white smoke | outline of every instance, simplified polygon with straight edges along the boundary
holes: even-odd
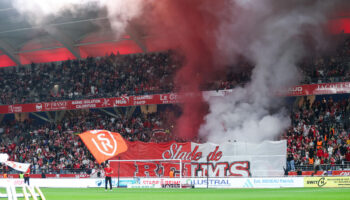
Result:
[[[146,1],[140,0],[12,0],[13,7],[17,9],[19,13],[23,14],[26,18],[32,25],[39,26],[43,26],[52,23],[52,20],[56,17],[63,17],[68,14],[72,15],[74,17],[85,13],[90,10],[95,10],[106,9],[108,17],[111,27],[119,37],[122,33],[123,34],[129,22],[136,17],[138,17],[142,12],[142,10]]]
[[[296,65],[300,60],[305,52],[301,36],[309,29],[316,32],[322,30],[322,25],[327,21],[326,16],[332,8],[334,2],[326,1],[308,1],[250,0],[235,0],[229,4],[231,16],[225,16],[226,20],[222,22],[218,35],[218,44],[225,57],[236,54],[241,54],[255,65],[252,73],[251,82],[242,88],[235,88],[232,94],[223,98],[213,98],[208,100],[210,107],[210,112],[205,118],[205,124],[200,127],[200,135],[207,137],[210,142],[220,143],[227,141],[253,141],[257,142],[274,138],[290,126],[289,114],[283,106],[281,100],[273,94],[279,89],[288,87],[297,83],[299,75]]]

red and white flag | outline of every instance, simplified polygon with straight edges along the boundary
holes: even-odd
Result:
[[[111,132],[106,130],[91,130],[83,133],[79,134],[80,137],[87,147],[92,155],[93,155],[99,164],[109,159],[114,157],[119,154],[124,152],[128,149],[127,145],[122,136],[118,133]]]
[[[22,163],[11,161],[6,161],[5,164],[10,167],[18,171],[25,172],[27,171],[30,166],[30,164],[28,163]]]
[[[0,163],[2,163],[18,171],[25,172],[27,171],[30,166],[30,164],[28,163],[21,163],[12,161],[8,161],[9,156],[6,154],[0,154]]]

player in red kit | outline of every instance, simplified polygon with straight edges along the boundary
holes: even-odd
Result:
[[[110,189],[111,191],[112,189],[112,183],[111,178],[113,171],[109,164],[106,164],[106,167],[104,168],[105,174],[105,190],[107,190],[107,185],[109,181]]]

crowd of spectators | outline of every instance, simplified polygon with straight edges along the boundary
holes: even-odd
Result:
[[[97,169],[98,165],[77,135],[87,130],[96,129],[104,129],[120,133],[126,140],[131,141],[153,142],[182,141],[174,135],[174,125],[180,113],[179,108],[175,105],[162,105],[156,110],[146,113],[139,106],[130,117],[128,114],[117,114],[109,115],[100,111],[79,110],[66,112],[61,121],[54,123],[38,123],[30,118],[22,122],[4,120],[0,127],[0,152],[10,154],[10,160],[32,163],[32,169],[34,173],[49,172],[61,173],[74,172],[74,170]],[[330,95],[319,100],[308,97],[304,97],[298,100],[298,104],[291,114],[292,126],[283,134],[283,138],[287,140],[288,170],[294,170],[299,167],[305,167],[302,169],[340,169],[336,166],[350,162],[350,97],[335,101]]]
[[[123,95],[134,95],[167,92],[172,91],[173,87],[173,77],[179,65],[171,57],[172,53],[167,52],[161,53],[138,54],[128,55],[112,55],[100,58],[91,58],[69,61],[65,61],[60,63],[35,64],[20,68],[18,72],[14,72],[15,68],[11,69],[0,69],[0,104],[14,104],[61,100],[89,98],[104,97],[117,97]]]
[[[350,38],[348,38],[338,46],[337,50],[333,53],[329,53],[330,55],[315,56],[312,58],[305,59],[300,65],[300,68],[304,76],[302,83],[307,84],[323,83],[336,82],[345,82],[350,81]]]
[[[182,62],[180,57],[170,51],[168,52],[162,52],[142,54],[122,55],[116,55],[112,54],[108,56],[96,58],[90,57],[86,59],[76,60],[70,60],[59,63],[34,64],[19,68],[0,69],[0,105],[6,105],[64,100],[116,97],[124,95],[143,95],[159,93],[166,93],[176,91],[174,83],[174,77]],[[236,72],[228,72],[228,73],[219,79],[205,84],[202,89],[211,89],[215,90],[232,88],[236,85],[245,82],[249,79],[249,72]]]
[[[291,128],[284,134],[284,137],[287,141],[288,146],[287,150],[288,154],[287,159],[288,169],[293,171],[297,168],[294,166],[305,167],[302,169],[313,169],[317,170],[322,168],[323,170],[330,169],[339,169],[338,165],[343,165],[347,162],[350,162],[350,128],[349,124],[350,110],[350,98],[346,98],[336,101],[331,97],[328,98],[324,97],[320,100],[315,100],[305,97],[299,101],[301,102],[291,114],[292,124]]]
[[[30,119],[28,119],[23,122],[9,121],[5,121],[1,124],[0,137],[0,153],[6,153],[10,156],[9,160],[31,163],[33,173],[41,173],[42,171],[51,172],[62,172],[68,168],[71,172],[77,170],[98,168],[97,164],[77,134],[88,130],[97,129],[104,129],[119,133],[129,141],[155,142],[155,143],[173,140],[177,140],[173,134],[171,134],[175,117],[173,106],[165,106],[161,111],[150,113],[143,113],[137,109],[131,117],[118,114],[111,116],[99,111],[90,111],[84,110],[67,112],[61,121],[57,123],[38,123]]]

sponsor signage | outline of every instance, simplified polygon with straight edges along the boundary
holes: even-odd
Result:
[[[173,93],[169,94],[161,94],[160,96],[160,100],[162,104],[173,104],[178,102],[178,98],[179,99],[177,94]]]
[[[277,178],[271,177],[273,178],[266,177],[268,178],[254,178],[246,179],[245,183],[243,185],[244,188],[271,188],[290,187],[302,187],[303,183],[303,178],[286,178],[288,177]]]
[[[304,177],[304,187],[350,187],[350,177]]]
[[[241,180],[238,178],[231,179],[229,178],[212,178],[208,179],[204,178],[188,178],[187,180],[186,178],[184,183],[187,185],[193,186],[195,188],[204,188],[208,187],[213,188],[229,188],[234,186],[236,184],[231,184],[236,180]],[[241,182],[243,181],[239,181],[237,182]]]
[[[181,103],[185,101],[196,101],[199,94],[190,93],[184,94],[168,93],[170,94],[143,95],[143,96],[124,96],[112,98],[89,99],[68,101],[48,102],[26,104],[8,105],[0,106],[0,114],[30,112],[39,112],[63,110],[81,109],[115,107],[121,107],[139,105],[164,104],[170,104]],[[278,92],[278,94],[288,96],[302,96],[309,95],[332,94],[350,93],[350,82],[342,82],[340,83],[335,83],[315,84],[294,86],[283,91]],[[228,89],[230,90],[210,91],[201,92],[205,100],[211,97],[226,96],[234,92],[234,89]]]
[[[44,103],[44,107],[45,111],[49,111],[64,110],[68,109],[68,102],[66,101],[62,101],[58,102],[48,102]]]
[[[177,188],[182,187],[207,188],[205,187],[214,188],[270,188],[293,187],[304,187],[304,179],[297,177],[288,178],[286,177],[273,177],[269,178],[209,178],[208,180],[205,178],[143,178],[119,178],[119,187],[130,188]],[[87,188],[91,187],[96,188],[105,188],[105,178],[99,178],[79,179],[75,178],[33,178],[31,181],[31,185],[35,185],[39,187],[54,188]],[[24,180],[17,178],[8,178],[6,179],[0,179],[0,187],[5,187],[10,184],[13,184],[17,187],[24,186]],[[113,177],[112,180],[112,187],[118,187],[118,178]]]
[[[339,83],[327,83],[319,84],[301,85],[288,88],[286,92],[281,92],[288,96],[299,96],[312,95],[331,94],[335,94],[350,93],[350,82],[341,82]]]
[[[22,105],[9,105],[8,108],[8,113],[19,113],[23,112],[23,108]]]
[[[160,95],[155,95],[133,96],[124,96],[112,98],[91,99],[79,100],[65,101],[51,102],[47,102],[28,104],[8,105],[0,106],[0,114],[14,113],[29,112],[42,112],[51,111],[66,110],[98,108],[117,107],[122,107],[138,105],[164,104],[175,103],[179,103],[176,97],[176,94],[164,94]]]

